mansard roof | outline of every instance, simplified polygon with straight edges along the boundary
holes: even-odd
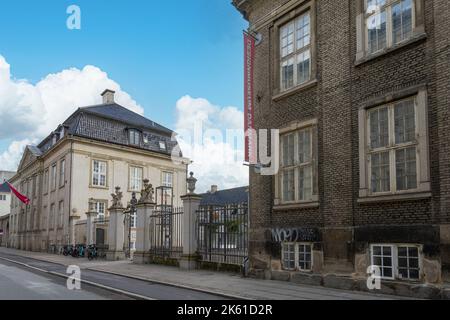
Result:
[[[101,105],[81,108],[82,112],[91,113],[100,116],[106,117],[140,127],[145,128],[152,130],[156,130],[168,134],[172,134],[172,130],[169,129],[136,113],[129,110],[117,104],[111,104],[107,105]]]
[[[61,125],[37,146],[29,146],[30,151],[39,156],[45,153],[52,148],[54,144],[67,134],[74,136],[82,137],[104,142],[122,145],[169,155],[177,145],[177,141],[172,140],[173,131],[159,124],[117,104],[104,104],[79,108]],[[141,140],[139,145],[133,145],[129,143],[128,136],[128,132],[132,129],[137,130],[142,133]],[[164,142],[165,148],[161,148],[161,142]]]

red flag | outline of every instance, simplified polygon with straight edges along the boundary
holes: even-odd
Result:
[[[244,121],[245,133],[245,161],[255,165],[257,161],[256,152],[256,144],[254,132],[254,92],[253,76],[254,68],[255,44],[255,38],[251,35],[244,31],[244,61],[245,65],[244,84],[244,108],[245,117]]]
[[[30,201],[27,197],[19,192],[8,182],[5,183],[9,186],[9,187],[15,196],[23,203],[27,205],[29,205]]]

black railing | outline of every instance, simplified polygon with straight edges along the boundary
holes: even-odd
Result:
[[[201,206],[197,212],[198,253],[202,256],[202,261],[237,265],[241,265],[244,259],[248,254],[248,208],[246,203],[240,204],[224,206]]]
[[[170,206],[158,206],[150,217],[150,254],[155,257],[164,258],[171,258],[176,259],[180,257],[183,251],[182,242],[183,212],[183,208],[174,208]]]

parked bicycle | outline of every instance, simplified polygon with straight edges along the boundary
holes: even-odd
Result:
[[[87,255],[89,260],[97,259],[98,257],[98,252],[97,248],[95,244],[92,244],[88,246],[87,251]]]
[[[78,246],[77,244],[78,257],[85,257],[86,246],[83,244],[79,244]]]
[[[73,252],[73,246],[71,245],[65,245],[63,248],[63,255],[66,256],[72,256]]]

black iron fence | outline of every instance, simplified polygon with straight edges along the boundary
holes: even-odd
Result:
[[[150,254],[155,257],[166,259],[169,258],[174,259],[178,259],[181,255],[183,251],[182,242],[183,214],[183,208],[174,208],[171,206],[166,206],[158,206],[150,217]]]
[[[224,206],[201,206],[197,212],[197,219],[198,251],[201,256],[203,261],[237,265],[242,265],[244,259],[248,254],[248,208],[246,203],[240,204]]]

